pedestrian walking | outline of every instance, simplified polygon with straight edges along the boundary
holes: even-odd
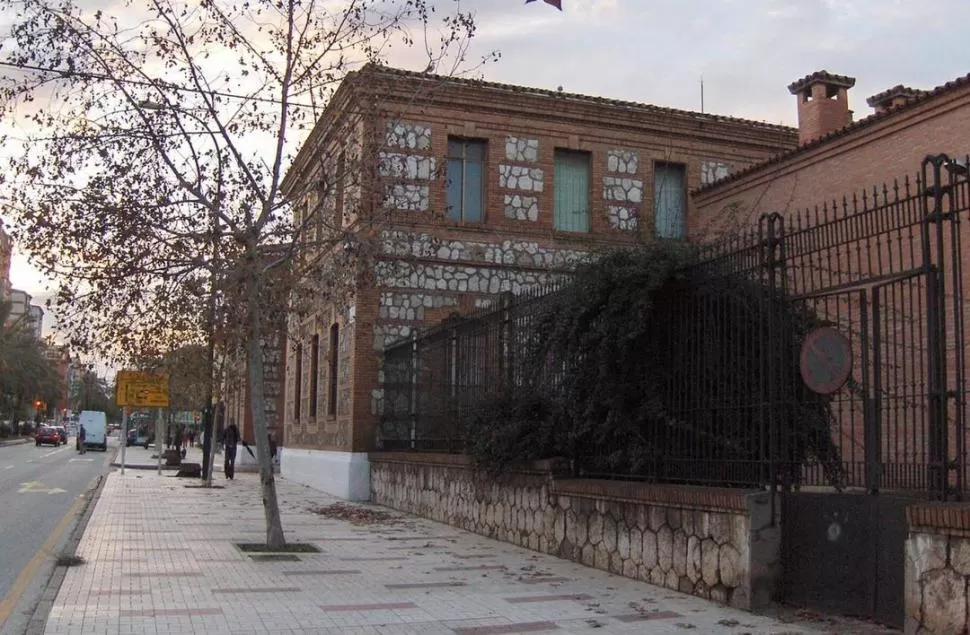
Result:
[[[240,434],[238,428],[233,421],[225,430],[223,436],[223,442],[225,454],[225,461],[224,465],[225,477],[230,480],[234,479],[234,474],[237,445],[240,439]]]
[[[86,448],[85,444],[86,438],[86,432],[85,428],[83,424],[79,426],[78,437],[78,450],[80,454],[86,454]]]

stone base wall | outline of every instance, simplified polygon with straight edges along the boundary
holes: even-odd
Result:
[[[967,613],[970,606],[970,508],[965,504],[949,503],[915,505],[907,510],[910,532],[906,542],[905,583],[906,618],[905,633],[915,635],[950,635],[970,632],[970,618]]]
[[[780,572],[780,528],[771,522],[771,501],[768,492],[761,492],[561,478],[555,462],[539,462],[494,481],[474,469],[466,456],[399,453],[371,453],[371,501],[467,530],[632,578],[749,610],[770,604]]]

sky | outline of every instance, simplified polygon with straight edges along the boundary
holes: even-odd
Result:
[[[857,120],[871,113],[864,99],[898,84],[927,90],[970,72],[970,49],[965,44],[966,25],[970,23],[970,3],[965,0],[562,0],[562,12],[541,1],[527,4],[522,0],[461,0],[461,8],[476,13],[477,34],[471,51],[474,56],[498,50],[502,57],[479,70],[485,80],[621,99],[700,111],[703,79],[705,112],[796,126],[795,99],[786,89],[790,83],[820,69],[857,78],[848,98]],[[41,301],[47,295],[45,282],[21,252],[15,252],[10,277],[14,287],[28,291]],[[433,0],[440,5],[451,5],[454,0]]]

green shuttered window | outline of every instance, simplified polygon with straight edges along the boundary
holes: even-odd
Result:
[[[685,231],[686,189],[686,170],[684,165],[678,164],[656,163],[654,172],[655,229],[658,238],[683,239]]]
[[[556,149],[554,156],[554,213],[555,229],[563,231],[580,232],[588,232],[590,228],[590,155],[586,152]]]
[[[447,215],[449,219],[470,222],[479,222],[483,221],[484,195],[484,184],[486,145],[484,141],[453,138],[449,138],[448,149],[446,195]]]

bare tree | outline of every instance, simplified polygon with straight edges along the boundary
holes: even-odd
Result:
[[[156,356],[186,344],[203,344],[215,331],[214,316],[228,316],[219,327],[245,348],[267,528],[266,543],[275,548],[285,544],[268,447],[264,403],[262,341],[269,321],[266,294],[289,294],[288,280],[300,280],[316,262],[303,249],[312,227],[316,244],[339,245],[360,228],[340,222],[330,232],[316,231],[319,220],[310,212],[293,215],[281,193],[282,178],[295,150],[331,100],[339,84],[364,62],[380,64],[399,49],[419,68],[452,74],[464,68],[474,23],[471,15],[447,0],[151,0],[143,5],[124,4],[116,15],[69,0],[0,0],[11,26],[2,48],[0,89],[5,121],[18,127],[4,138],[5,149],[15,152],[1,178],[4,203],[12,215],[19,242],[43,271],[59,282],[54,306],[74,348],[123,360]],[[321,182],[324,190],[345,179],[336,167]],[[239,296],[231,311],[221,311],[217,297]]]

